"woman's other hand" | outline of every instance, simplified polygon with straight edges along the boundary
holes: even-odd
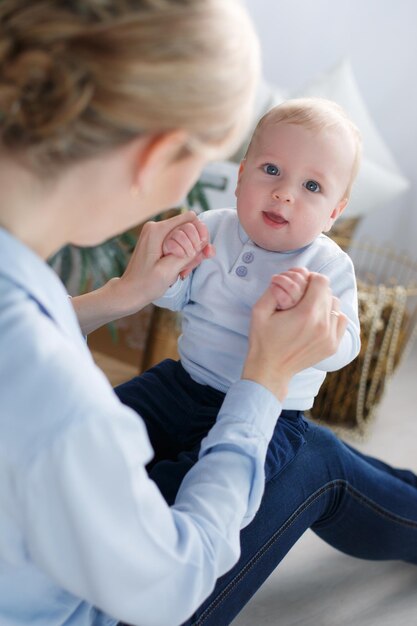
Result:
[[[303,297],[294,307],[285,311],[277,311],[276,306],[276,297],[272,283],[253,308],[248,353],[243,371],[242,378],[254,380],[272,391],[282,402],[285,397],[290,380],[298,372],[333,354],[337,349],[347,325],[347,318],[340,312],[338,299],[333,297],[327,277],[312,272],[309,277],[307,288]]]

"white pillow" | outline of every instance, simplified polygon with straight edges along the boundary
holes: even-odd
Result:
[[[317,78],[301,90],[290,94],[290,97],[318,96],[333,100],[342,106],[358,127],[362,135],[363,143],[363,155],[360,170],[354,185],[349,203],[343,214],[343,218],[362,216],[389,203],[407,190],[410,183],[402,174],[395,160],[376,127],[363,100],[354,76],[352,68],[348,60],[343,60],[341,63]]]
[[[258,121],[263,114],[289,97],[318,96],[334,100],[343,107],[361,131],[363,142],[363,153],[360,170],[354,184],[349,203],[343,214],[343,218],[363,216],[374,210],[382,208],[394,200],[408,189],[409,181],[402,174],[395,160],[376,127],[369,113],[361,95],[348,59],[344,61],[315,79],[303,89],[290,94],[274,87],[262,80],[258,87],[250,133],[237,152],[226,162],[213,162],[203,170],[202,181],[215,181],[222,189],[205,189],[210,208],[222,208],[236,205],[234,193],[238,169],[236,165],[244,156],[252,133]]]

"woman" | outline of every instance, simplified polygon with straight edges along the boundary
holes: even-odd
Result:
[[[303,301],[288,314],[275,311],[274,293],[270,287],[254,309],[249,351],[241,381],[230,389],[216,424],[203,441],[199,460],[185,478],[174,506],[170,508],[144,470],[153,453],[142,421],[119,401],[92,362],[68,298],[44,260],[64,244],[93,245],[179,202],[207,159],[234,148],[246,123],[259,63],[253,32],[239,6],[231,0],[98,0],[62,1],[4,0],[0,5],[0,227],[0,374],[1,396],[0,431],[0,622],[7,624],[113,625],[120,621],[143,625],[178,624],[186,620],[239,558],[239,530],[251,521],[263,495],[263,459],[292,374],[334,352],[346,323],[323,278],[313,275]],[[306,526],[315,521],[326,540],[332,539],[325,523],[341,504],[330,485],[344,482],[349,499],[362,501],[368,493],[375,503],[368,515],[352,521],[349,542],[355,543],[355,524],[360,524],[361,536],[382,537],[372,551],[380,558],[415,558],[415,554],[401,555],[397,518],[402,519],[401,541],[415,540],[417,513],[411,475],[399,480],[395,471],[353,453],[348,471],[345,450],[324,431],[318,431],[300,461],[293,485],[294,497],[288,497],[288,478],[268,484],[260,513],[244,532],[242,558],[249,561],[282,523],[283,512],[296,507],[289,537],[274,547],[272,560],[240,589],[218,622],[227,620]],[[181,261],[161,257],[161,243],[171,228],[196,217],[191,214],[164,223],[146,225],[127,274],[75,303],[84,333],[109,320],[139,309],[164,291],[183,268]],[[214,614],[212,601],[205,614]],[[247,569],[240,564],[239,579]],[[227,578],[215,588],[221,592]],[[346,548],[342,535],[338,547]]]
[[[284,338],[278,331],[272,290],[266,293],[256,312],[250,352],[243,377],[228,396],[218,423],[206,440],[205,450],[175,506],[170,509],[144,469],[153,454],[142,422],[118,401],[110,386],[92,362],[64,289],[44,260],[64,244],[93,245],[180,201],[208,157],[234,147],[248,118],[258,63],[255,37],[239,5],[224,0],[35,2],[28,0],[8,0],[0,5],[1,43],[0,119],[1,256],[0,311],[1,371],[1,515],[0,622],[10,624],[113,624],[121,619],[136,624],[177,624],[187,618],[211,591],[217,578],[235,563],[239,554],[239,529],[253,517],[263,490],[263,460],[291,374],[335,349],[345,321],[329,314],[337,306],[323,281],[313,279],[307,300],[290,322]],[[84,330],[115,315],[139,309],[164,291],[184,265],[160,258],[162,241],[171,228],[196,216],[189,214],[162,225],[148,224],[127,275],[82,301],[80,317]],[[318,307],[313,321],[306,320],[312,306]],[[125,308],[115,311],[108,308],[114,303]],[[288,337],[297,344],[289,350]]]

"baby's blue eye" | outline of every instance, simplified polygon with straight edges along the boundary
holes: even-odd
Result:
[[[309,180],[304,183],[305,188],[310,191],[314,193],[316,193],[320,191],[320,186],[316,181],[312,180]]]
[[[263,169],[265,173],[272,176],[276,176],[279,174],[279,170],[277,166],[268,163],[263,166]]]

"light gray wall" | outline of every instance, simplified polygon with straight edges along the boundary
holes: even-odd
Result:
[[[411,189],[393,206],[385,206],[365,219],[360,231],[377,241],[389,241],[393,246],[410,251],[417,259],[417,4],[416,0],[288,0],[244,0],[261,40],[263,56],[264,74],[267,80],[284,89],[298,89],[318,75],[336,64],[344,57],[349,57],[363,98],[376,124],[402,171],[411,180]]]

